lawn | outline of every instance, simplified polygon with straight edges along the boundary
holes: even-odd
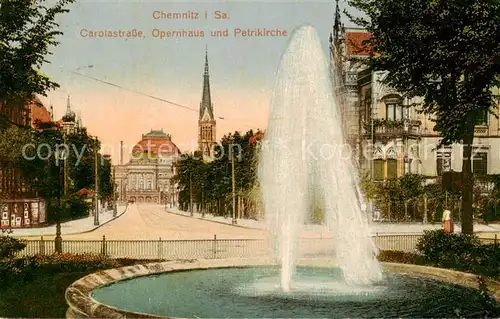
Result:
[[[42,318],[64,318],[68,307],[65,300],[65,291],[68,286],[78,279],[88,274],[83,272],[74,272],[70,273],[59,273],[51,275],[44,275],[27,283],[5,287],[0,287],[0,317],[6,317],[17,318],[21,317]]]

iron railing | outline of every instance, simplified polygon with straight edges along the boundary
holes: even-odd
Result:
[[[268,256],[273,249],[272,244],[269,240],[261,239],[219,239],[215,236],[210,240],[165,240],[161,238],[157,240],[109,240],[104,237],[100,240],[62,240],[62,252],[76,254],[100,254],[115,258],[154,259],[174,260],[179,259],[206,259],[229,258],[247,258]],[[409,252],[414,252],[421,234],[387,235],[377,235],[373,236],[373,242],[379,250],[393,250]],[[335,238],[302,238],[299,243],[299,256],[310,257],[328,255],[335,255]],[[54,240],[46,240],[42,238],[38,240],[27,240],[26,248],[17,254],[21,256],[30,256],[39,254],[47,255],[55,252]],[[497,244],[497,238],[479,238],[483,244]]]

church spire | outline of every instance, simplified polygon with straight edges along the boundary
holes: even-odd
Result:
[[[68,95],[67,98],[67,107],[66,114],[68,114],[72,111],[71,110],[70,95]]]
[[[214,119],[212,101],[211,103],[210,83],[209,74],[208,53],[206,47],[205,58],[204,74],[203,76],[204,80],[203,85],[202,102],[201,100],[200,106],[199,121],[213,121]]]
[[[333,39],[337,40],[339,38],[339,34],[341,30],[341,18],[339,6],[339,0],[336,0],[335,14],[333,32]]]
[[[216,122],[214,117],[213,108],[211,97],[209,75],[209,69],[207,48],[206,47],[205,56],[205,62],[203,80],[203,90],[198,123],[198,146],[204,160],[209,160],[213,158],[214,152],[214,146],[216,143]]]
[[[71,110],[70,96],[68,94],[67,99],[67,108],[66,113],[62,118],[64,122],[74,122],[76,118],[76,114]]]

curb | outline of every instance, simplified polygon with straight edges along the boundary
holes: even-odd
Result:
[[[128,209],[128,205],[127,204],[124,211],[116,216],[92,228],[80,232],[62,233],[61,232],[61,236],[71,235],[75,235],[88,233],[98,229],[99,228],[107,224],[112,221],[116,220],[117,219],[126,213]],[[13,237],[23,238],[30,237],[56,236],[55,235],[57,234],[54,233],[49,233],[51,234],[31,235],[14,235]]]
[[[71,233],[61,234],[61,236],[64,235],[75,235],[88,233],[98,229],[99,228],[117,219],[126,213],[128,209],[128,205],[127,205],[122,213],[110,219],[103,223],[101,223],[97,226],[88,230],[80,232],[75,233]]]
[[[194,218],[200,220],[216,223],[229,226],[238,227],[248,229],[258,230],[262,230],[264,229],[252,227],[235,224],[226,223],[219,221],[214,220],[206,219],[199,217],[191,216],[175,212],[168,210],[166,210],[167,213],[176,214],[174,215],[182,216],[188,218]]]

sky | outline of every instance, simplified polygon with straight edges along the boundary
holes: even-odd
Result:
[[[70,12],[59,16],[57,20],[64,35],[58,37],[59,44],[53,51],[42,71],[61,85],[42,99],[45,105],[53,105],[57,120],[65,113],[67,96],[70,95],[73,110],[81,113],[82,119],[90,134],[98,136],[103,145],[103,152],[111,154],[116,164],[120,141],[124,141],[124,157],[126,161],[133,146],[149,131],[163,129],[184,152],[196,148],[198,111],[201,100],[205,54],[206,48],[208,53],[212,99],[217,120],[217,138],[234,131],[245,132],[250,129],[265,129],[275,76],[281,56],[294,29],[304,24],[313,25],[317,30],[326,54],[328,50],[328,40],[333,24],[335,1],[329,1],[194,1],[123,1],[79,1],[69,6]],[[244,37],[233,34],[235,29],[278,29],[287,31],[288,36]],[[89,37],[90,31],[129,31],[134,30],[143,32],[143,37],[115,38]],[[204,31],[204,37],[157,37],[170,31]],[[161,13],[187,13],[195,19],[156,19]],[[191,108],[187,109],[156,100],[130,91],[141,92]],[[228,36],[221,37],[213,36],[210,31],[227,29]],[[93,80],[88,77],[104,80],[130,90],[122,89]],[[72,69],[83,75],[73,74]],[[347,5],[341,1],[341,9]],[[214,14],[219,11],[219,20]]]

